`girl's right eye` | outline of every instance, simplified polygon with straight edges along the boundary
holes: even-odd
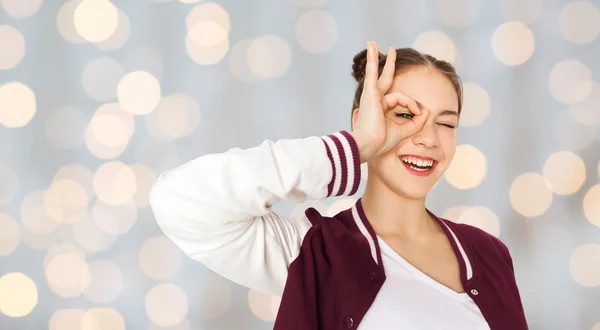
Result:
[[[396,116],[399,117],[407,119],[411,120],[414,116],[414,114],[410,113],[395,113]]]

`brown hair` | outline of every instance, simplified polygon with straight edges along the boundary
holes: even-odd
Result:
[[[458,112],[461,113],[463,100],[463,93],[461,81],[453,65],[446,61],[439,60],[430,55],[422,53],[412,48],[401,48],[396,50],[396,63],[395,74],[400,74],[418,66],[426,66],[437,70],[447,76],[453,85],[457,94],[458,102]],[[355,93],[352,111],[359,107],[360,98],[363,90],[367,56],[367,50],[365,49],[353,57],[352,75],[358,83]],[[379,75],[381,75],[387,56],[379,52]]]

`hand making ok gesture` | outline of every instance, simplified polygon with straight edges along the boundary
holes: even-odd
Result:
[[[363,90],[361,95],[358,115],[352,134],[357,141],[361,155],[361,161],[366,161],[371,158],[382,154],[388,151],[398,144],[401,140],[420,131],[426,121],[429,111],[420,109],[414,100],[399,92],[387,93],[392,85],[395,74],[396,50],[390,47],[388,51],[387,59],[380,77],[378,72],[379,64],[379,53],[375,42],[367,42],[367,58]],[[399,105],[406,108],[414,115],[410,120],[400,124],[386,117],[385,113]]]

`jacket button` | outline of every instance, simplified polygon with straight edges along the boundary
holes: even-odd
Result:
[[[344,317],[343,322],[345,327],[348,328],[352,328],[354,324],[354,320],[350,317]]]
[[[475,296],[479,294],[478,290],[476,289],[471,289],[471,291],[470,291],[472,295],[476,295]]]
[[[374,281],[378,280],[379,278],[379,274],[376,272],[371,272],[369,275],[371,280]]]

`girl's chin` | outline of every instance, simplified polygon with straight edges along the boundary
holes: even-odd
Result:
[[[405,174],[398,180],[395,181],[395,185],[397,186],[398,190],[402,191],[404,195],[415,198],[425,198],[432,189],[436,184],[438,180],[437,176],[435,177],[431,176],[427,177],[416,177],[409,174]]]
[[[417,181],[413,179],[407,178],[401,178],[398,180],[394,180],[393,185],[393,189],[402,195],[411,198],[417,199],[421,199],[426,198],[429,193],[432,189],[435,184],[433,178],[427,182],[425,182],[421,179]]]

